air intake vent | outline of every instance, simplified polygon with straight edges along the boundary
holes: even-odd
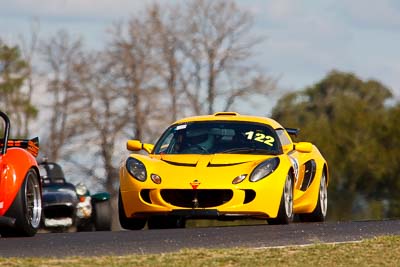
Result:
[[[240,114],[236,112],[218,112],[213,115],[215,116],[239,116]]]

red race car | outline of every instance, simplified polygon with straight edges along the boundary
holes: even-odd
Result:
[[[38,165],[35,158],[39,152],[38,137],[31,140],[21,139],[9,139],[10,127],[10,121],[7,115],[0,111],[0,116],[4,124],[0,124],[0,128],[3,132],[3,136],[0,135],[0,234],[2,237],[23,236],[31,236],[35,235],[40,225],[42,209],[41,184]]]

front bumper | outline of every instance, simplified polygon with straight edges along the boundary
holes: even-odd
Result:
[[[203,179],[198,189],[191,189],[190,183],[194,180],[189,179],[181,181],[182,187],[180,188],[175,185],[170,186],[166,183],[158,185],[154,184],[149,178],[144,182],[140,182],[129,175],[126,171],[122,170],[120,178],[120,187],[122,202],[126,216],[129,218],[144,218],[156,215],[175,215],[192,218],[246,217],[273,218],[277,217],[284,185],[288,170],[278,170],[269,176],[257,182],[251,182],[247,179],[239,184],[225,184],[225,188],[222,187],[222,182],[216,184],[215,179]]]

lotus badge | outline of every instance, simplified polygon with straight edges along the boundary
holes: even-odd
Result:
[[[192,181],[194,182],[190,182],[190,186],[191,185],[193,190],[196,190],[200,184],[201,183],[197,180]]]

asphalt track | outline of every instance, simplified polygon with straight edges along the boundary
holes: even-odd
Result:
[[[262,225],[240,226],[198,228],[155,230],[96,232],[64,233],[40,233],[33,237],[27,238],[0,238],[0,257],[57,257],[80,256],[95,256],[174,252],[187,248],[213,248],[250,247],[254,248],[322,243],[357,241],[383,235],[400,235],[400,220],[384,220],[382,221],[334,222],[318,223],[293,223],[289,225]]]

